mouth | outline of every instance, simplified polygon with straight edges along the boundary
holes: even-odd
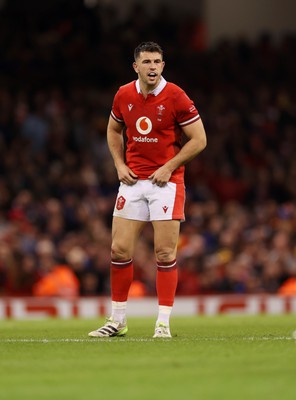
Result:
[[[156,78],[157,76],[157,74],[153,72],[152,72],[148,74],[148,77],[152,79]]]

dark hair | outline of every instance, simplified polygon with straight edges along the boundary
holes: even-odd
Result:
[[[160,53],[163,58],[163,51],[161,47],[156,43],[151,41],[147,41],[149,42],[143,42],[136,47],[134,51],[134,56],[135,60],[138,58],[141,52],[156,52]]]

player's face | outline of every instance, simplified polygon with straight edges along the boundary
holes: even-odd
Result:
[[[160,53],[156,52],[140,52],[138,59],[132,64],[135,70],[139,77],[140,83],[151,90],[153,90],[158,84],[160,80],[163,69],[165,64]]]

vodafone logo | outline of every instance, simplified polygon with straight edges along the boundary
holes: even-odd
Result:
[[[144,116],[142,117],[140,117],[136,122],[136,128],[139,133],[143,135],[146,135],[150,133],[152,129],[152,123],[150,119],[148,117]]]

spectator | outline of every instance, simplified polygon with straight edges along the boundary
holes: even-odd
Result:
[[[66,14],[48,1],[37,14],[23,7],[22,21],[15,19],[17,2],[7,3],[0,13],[1,36],[0,87],[0,294],[5,295],[30,295],[34,284],[55,265],[72,265],[67,258],[72,249],[82,248],[86,259],[78,266],[81,295],[106,295],[109,291],[108,280],[111,215],[117,188],[117,178],[106,144],[105,130],[112,99],[119,84],[131,80],[129,60],[125,55],[139,40],[137,9],[142,21],[145,4],[135,8],[123,22],[115,8],[103,4],[91,11],[84,8],[81,1],[76,8],[69,6]],[[296,131],[295,92],[296,37],[290,34],[275,42],[269,37],[259,38],[252,44],[244,40],[222,41],[210,49],[196,43],[196,23],[191,16],[182,19],[161,7],[153,15],[145,14],[145,24],[141,27],[149,39],[162,42],[167,50],[168,78],[184,88],[199,105],[208,136],[207,151],[191,163],[186,173],[187,199],[187,219],[182,225],[179,247],[180,261],[179,295],[205,293],[276,293],[285,281],[295,278],[296,238],[296,186],[295,135]],[[144,230],[135,257],[135,278],[144,284],[146,295],[155,295],[153,268],[148,267],[154,258],[150,230]],[[198,76],[198,82],[188,81],[187,76]],[[167,16],[164,31],[163,14]]]

